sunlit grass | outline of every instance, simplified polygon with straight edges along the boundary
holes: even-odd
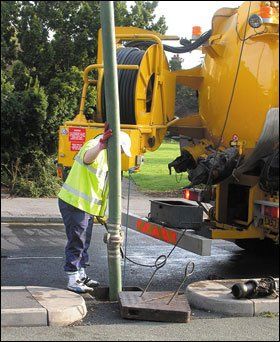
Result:
[[[181,189],[189,183],[187,179],[187,173],[176,174],[173,168],[172,170],[172,175],[169,175],[168,163],[172,162],[174,159],[180,155],[180,151],[179,142],[174,141],[170,142],[165,141],[167,142],[163,142],[159,149],[154,152],[147,152],[144,156],[145,160],[139,172],[132,175],[133,179],[135,183],[141,191],[150,192],[166,192],[175,191]]]

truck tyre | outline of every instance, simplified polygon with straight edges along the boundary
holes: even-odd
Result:
[[[279,245],[275,244],[272,240],[268,239],[261,240],[259,239],[238,239],[240,240],[235,240],[235,244],[240,247],[246,250],[247,252],[258,255],[263,255],[263,256],[267,255],[271,256],[279,254]]]

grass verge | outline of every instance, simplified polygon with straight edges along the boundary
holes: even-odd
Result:
[[[170,193],[172,194],[179,191],[185,186],[189,184],[187,177],[187,173],[176,174],[173,168],[172,170],[172,175],[169,175],[168,164],[180,155],[180,150],[179,143],[175,141],[164,141],[161,145],[159,149],[154,152],[147,152],[144,156],[145,160],[139,172],[132,175],[133,180],[137,186],[140,191],[145,192],[150,194],[155,193],[160,193],[168,195]],[[127,172],[125,176],[127,177]]]

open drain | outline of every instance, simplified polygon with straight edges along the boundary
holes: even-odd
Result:
[[[93,297],[98,301],[102,301],[105,302],[110,301],[109,294],[109,287],[96,287],[91,295]],[[123,287],[122,291],[142,291],[144,290],[138,287],[134,287],[130,286],[132,287]]]

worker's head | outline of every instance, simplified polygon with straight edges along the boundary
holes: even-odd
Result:
[[[129,157],[131,157],[131,141],[130,136],[126,133],[122,131],[120,133],[120,139],[121,151],[127,155]]]

